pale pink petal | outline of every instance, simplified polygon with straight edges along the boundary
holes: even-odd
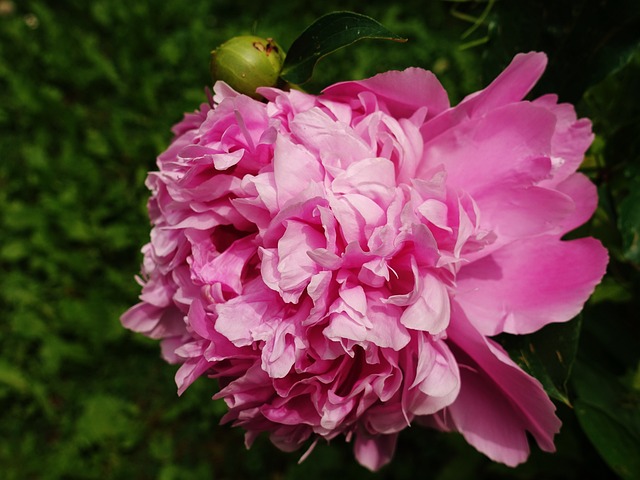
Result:
[[[325,248],[316,248],[318,249],[309,250],[307,253],[308,256],[321,267],[333,270],[339,268],[342,262],[341,257],[331,252]]]
[[[296,355],[296,349],[294,343],[295,330],[292,324],[280,323],[274,326],[268,325],[262,326],[269,329],[268,339],[262,351],[262,368],[266,372],[273,378],[282,378],[288,374],[295,361]],[[264,330],[258,336],[264,336]]]
[[[294,221],[288,221],[284,232],[278,244],[277,253],[277,265],[275,275],[277,279],[277,286],[285,301],[296,303],[306,287],[310,279],[317,271],[317,264],[307,253],[325,245],[325,236],[313,227],[305,223]]]
[[[276,300],[277,294],[266,287],[257,278],[245,286],[244,295],[236,297],[226,302],[214,306],[217,317],[215,324],[215,330],[224,336],[237,346],[249,345],[254,341],[255,333],[266,320],[280,316],[282,307]]]
[[[302,191],[306,189],[310,183],[314,183],[321,182],[324,177],[324,170],[321,164],[316,157],[311,154],[308,150],[299,145],[294,144],[290,140],[283,136],[279,136],[276,142],[273,161],[274,167],[274,176],[277,193],[278,205],[282,208],[286,202],[295,197]]]
[[[406,308],[400,320],[403,325],[408,328],[428,332],[435,335],[445,330],[449,323],[450,311],[450,301],[448,291],[442,281],[428,274],[421,279],[421,292],[415,302]]]
[[[400,318],[401,314],[401,309],[392,305],[385,305],[369,297],[366,317],[371,321],[371,325],[367,333],[366,340],[373,344],[383,348],[390,348],[396,351],[406,347],[409,342],[411,337],[409,332],[401,322]]]
[[[382,158],[370,158],[353,163],[347,167],[345,171],[336,176],[331,186],[332,191],[337,194],[361,194],[374,201],[379,205],[384,206],[388,205],[393,197],[393,193],[396,184],[394,167],[393,163],[386,159]]]
[[[421,336],[418,340],[418,363],[416,369],[416,375],[406,394],[407,398],[405,402],[409,411],[415,415],[427,415],[432,414],[450,405],[458,396],[461,383],[457,360],[444,342],[437,342],[431,341]]]
[[[222,81],[216,81],[213,87],[214,95],[214,101],[218,104],[223,103],[221,102],[227,98],[234,98],[241,95],[234,90],[226,83]]]
[[[304,144],[306,148],[312,153],[319,156],[327,170],[336,169],[344,169],[351,163],[354,158],[365,158],[375,156],[366,143],[352,131],[349,125],[339,123],[333,120],[329,116],[318,109],[311,109],[296,116],[294,120],[289,124],[295,139]]]
[[[137,332],[144,333],[151,332],[157,325],[164,310],[145,302],[141,302],[128,309],[121,317],[121,322],[124,327]]]
[[[328,339],[343,345],[346,351],[351,351],[354,344],[361,344],[366,341],[368,333],[367,330],[367,322],[361,318],[356,318],[344,312],[331,314],[329,325],[323,331],[324,336]]]
[[[361,433],[356,436],[354,448],[354,453],[359,463],[370,470],[375,472],[391,461],[395,452],[398,434],[370,436],[365,433]]]
[[[354,193],[331,198],[329,200],[332,211],[342,230],[344,238],[347,243],[355,243],[362,246],[366,245],[368,237],[372,234],[376,227],[381,226],[385,220],[385,210],[377,203],[373,200],[363,195]]]

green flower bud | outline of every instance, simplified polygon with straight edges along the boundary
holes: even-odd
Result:
[[[238,36],[227,41],[211,52],[211,61],[210,66],[212,78],[214,83],[218,80],[222,80],[231,86],[234,90],[257,99],[263,98],[255,92],[257,87],[271,87],[276,85],[285,57],[285,53],[279,45],[271,39],[265,39],[255,36]]]

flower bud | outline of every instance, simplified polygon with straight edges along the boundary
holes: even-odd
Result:
[[[225,82],[238,92],[258,99],[262,97],[255,92],[258,87],[271,87],[276,85],[285,57],[285,53],[279,45],[271,39],[265,39],[255,36],[238,36],[227,41],[211,52],[211,61],[210,66],[213,82],[220,80]]]

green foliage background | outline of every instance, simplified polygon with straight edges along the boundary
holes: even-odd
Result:
[[[0,0],[0,472],[2,479],[319,479],[333,476],[368,479],[517,479],[640,478],[640,63],[640,3],[634,0],[523,1],[405,0],[401,2],[341,0],[272,2],[235,0]],[[592,118],[597,136],[583,167],[599,186],[601,205],[592,222],[577,233],[599,237],[611,252],[610,271],[581,316],[566,326],[553,326],[527,338],[501,338],[518,361],[540,378],[556,400],[564,424],[554,456],[534,450],[529,462],[513,470],[490,462],[457,436],[414,427],[402,434],[395,462],[375,475],[358,466],[343,441],[319,446],[307,461],[297,466],[300,453],[280,453],[263,438],[250,452],[243,448],[242,432],[217,424],[225,405],[208,400],[216,388],[212,382],[199,381],[178,399],[173,381],[174,368],[160,361],[157,344],[122,329],[118,316],[135,301],[140,288],[133,282],[141,257],[138,250],[149,238],[144,177],[171,138],[169,127],[205,99],[209,51],[233,35],[252,33],[274,37],[285,47],[319,15],[342,8],[368,14],[410,41],[406,44],[366,41],[322,60],[308,89],[314,92],[334,81],[366,77],[385,70],[419,65],[437,73],[455,101],[487,84],[520,51],[545,50],[551,63],[536,93],[559,92],[561,100],[575,102],[580,114]]]

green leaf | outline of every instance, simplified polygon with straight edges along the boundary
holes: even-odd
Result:
[[[623,243],[624,255],[625,258],[637,264],[640,264],[640,190],[635,189],[619,204],[619,217],[618,221]]]
[[[30,389],[28,380],[20,369],[3,360],[0,360],[0,384],[4,384],[21,393],[28,392]]]
[[[130,446],[135,443],[140,433],[137,417],[140,411],[134,404],[111,395],[97,393],[84,400],[84,409],[76,423],[76,430],[78,440],[82,445],[103,444],[111,440],[119,440],[124,446]]]
[[[512,359],[518,363],[522,368],[540,381],[548,394],[553,398],[571,406],[567,390],[567,382],[575,359],[581,327],[581,317],[577,318],[569,322],[549,325],[539,331],[529,335],[501,335],[497,339],[509,353]]]
[[[289,49],[280,76],[290,83],[300,84],[309,80],[312,76],[314,67],[319,60],[328,54],[362,39],[382,39],[403,42],[407,40],[389,31],[377,21],[364,15],[351,12],[333,12],[321,17],[308,27],[293,43]]]
[[[573,379],[578,395],[575,405],[575,411],[579,422],[587,436],[610,467],[624,479],[635,479],[640,478],[640,422],[640,396],[637,391],[629,390],[619,381],[608,372],[598,370],[578,362]]]

